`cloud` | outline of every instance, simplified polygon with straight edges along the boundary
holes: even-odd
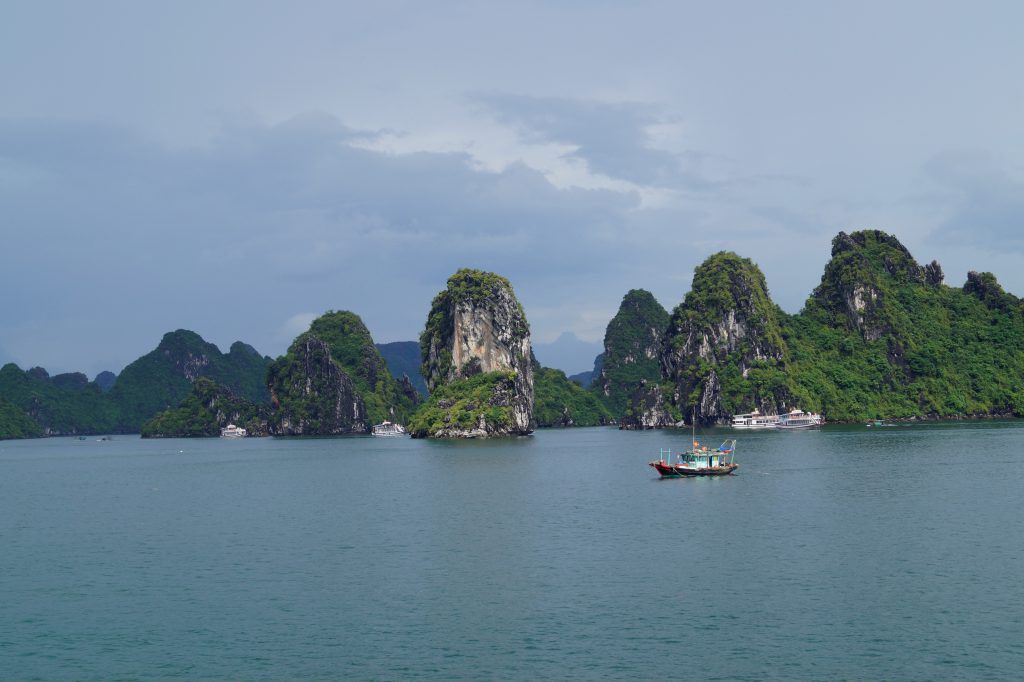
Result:
[[[483,106],[501,123],[513,126],[529,141],[567,145],[572,149],[565,155],[585,162],[592,173],[651,187],[688,187],[705,188],[712,183],[692,168],[701,162],[702,155],[694,152],[676,153],[654,146],[651,133],[666,122],[657,116],[658,107],[636,103],[610,103],[598,101],[502,94],[479,94],[472,96],[473,101]]]
[[[281,327],[279,334],[279,338],[283,343],[288,343],[300,334],[308,330],[312,322],[324,312],[304,312],[293,315],[287,319]]]
[[[124,127],[47,119],[0,119],[0,209],[5,217],[5,246],[14,257],[0,271],[0,287],[19,294],[7,298],[2,341],[14,356],[53,370],[116,370],[154,347],[165,331],[188,327],[224,349],[241,339],[269,356],[281,353],[312,316],[332,308],[359,313],[378,342],[416,339],[433,298],[456,268],[473,267],[501,273],[511,281],[539,338],[554,338],[564,330],[597,341],[626,290],[647,287],[670,309],[684,298],[695,266],[715,250],[730,249],[760,261],[787,250],[766,232],[778,234],[779,222],[808,225],[764,196],[766,184],[722,183],[689,194],[672,191],[660,205],[650,206],[635,183],[590,188],[555,184],[546,172],[519,159],[496,168],[484,166],[467,151],[398,153],[373,148],[382,131],[354,129],[327,114],[306,114],[273,125],[231,120],[203,146],[174,147]],[[627,108],[554,102],[546,139],[577,139],[591,160],[606,154],[607,171],[619,177],[658,182],[677,171],[678,154],[645,148],[640,130],[648,118]],[[814,264],[811,275],[789,287],[765,270],[780,305],[803,300],[821,271]],[[782,278],[793,276],[788,256],[775,268]],[[612,167],[616,148],[626,155],[621,172]],[[582,116],[582,133],[572,133],[574,116]],[[601,124],[611,142],[598,148]],[[539,99],[530,119],[541,120]],[[831,235],[820,238],[824,255]]]
[[[266,320],[306,321],[313,310],[350,309],[363,317],[379,342],[417,338],[433,296],[457,267],[478,267],[507,274],[520,291],[548,299],[557,285],[570,281],[556,296],[578,301],[612,264],[637,263],[643,246],[631,242],[623,227],[640,200],[634,192],[555,187],[538,171],[516,162],[498,172],[480,170],[465,153],[388,154],[359,146],[373,132],[350,130],[331,116],[301,116],[277,125],[236,125],[224,129],[210,144],[199,148],[170,148],[124,128],[50,120],[0,120],[0,208],[5,216],[5,247],[13,257],[0,274],[3,290],[20,292],[7,302],[8,326],[3,341],[19,357],[31,357],[38,335],[56,334],[55,319],[63,320],[61,329],[80,327],[77,356],[61,363],[84,366],[101,345],[116,346],[124,364],[152,348],[166,330],[190,327],[223,348],[240,339],[271,355],[284,350],[279,326]]]
[[[994,252],[1008,251],[1024,252],[1024,177],[1015,175],[990,154],[977,151],[950,151],[935,156],[924,165],[925,176],[939,191],[931,197],[947,207],[947,215],[935,232],[936,237],[956,243],[967,244]]]
[[[645,207],[640,192],[628,186],[592,189],[556,186],[545,173],[520,161],[487,171],[466,152],[390,153],[365,146],[381,132],[352,129],[330,115],[309,114],[274,125],[228,122],[207,146],[183,148],[166,146],[129,129],[73,121],[0,119],[0,205],[11,228],[4,239],[11,253],[25,254],[0,272],[0,286],[23,293],[8,303],[10,322],[3,341],[17,357],[31,357],[41,334],[63,335],[68,327],[78,329],[79,359],[65,361],[64,368],[114,369],[151,349],[166,330],[190,327],[223,348],[240,339],[268,354],[281,353],[291,339],[275,320],[308,323],[308,316],[329,309],[349,309],[361,315],[379,342],[417,338],[432,297],[458,267],[477,267],[509,276],[539,333],[549,338],[569,329],[588,339],[600,338],[623,293],[639,285],[653,290],[672,308],[688,290],[692,269],[712,251],[741,247],[765,221],[763,208],[748,209],[732,195],[712,190],[695,200],[676,199],[656,208]],[[618,114],[626,127],[644,120],[622,110]],[[556,116],[568,117],[575,109],[555,107]],[[98,356],[105,358],[102,368],[84,363]],[[58,332],[52,320],[65,320]]]

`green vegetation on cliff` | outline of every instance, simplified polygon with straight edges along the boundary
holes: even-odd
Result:
[[[667,333],[662,363],[670,372],[669,380],[674,383],[674,407],[689,418],[696,408],[697,417],[704,420],[717,420],[756,408],[766,412],[775,412],[787,404],[790,391],[785,346],[779,321],[783,313],[771,302],[763,273],[751,260],[730,252],[720,252],[711,256],[696,268],[691,290],[673,312]]]
[[[356,391],[351,378],[333,358],[328,343],[306,331],[295,339],[285,355],[274,362],[268,372],[274,410],[271,431],[280,435],[342,435],[352,433],[368,433],[372,425],[367,416],[365,402]]]
[[[494,300],[501,291],[512,291],[512,286],[508,279],[494,273],[468,268],[463,268],[454,273],[447,281],[446,289],[438,295],[453,301],[468,301],[478,305],[482,305]]]
[[[857,421],[880,418],[924,418],[966,415],[1024,415],[1024,302],[1003,290],[991,273],[970,273],[963,288],[945,286],[940,264],[919,265],[897,238],[876,229],[837,235],[821,281],[799,314],[786,315],[770,301],[761,271],[749,260],[727,252],[713,255],[696,269],[692,290],[674,312],[666,337],[662,365],[670,382],[672,407],[687,416],[695,409],[699,418],[711,421],[756,408],[766,413],[795,407],[822,412],[831,421]],[[669,397],[664,384],[661,393],[637,392],[644,405],[632,405],[631,417],[642,415],[659,397]]]
[[[695,269],[692,286],[683,303],[674,310],[671,323],[674,329],[681,327],[703,331],[712,329],[723,323],[723,314],[740,309],[746,327],[747,339],[740,339],[740,346],[714,349],[720,353],[755,352],[756,345],[774,352],[783,345],[776,317],[777,309],[771,301],[764,276],[759,267],[750,260],[731,252],[719,252],[709,257]],[[684,338],[674,337],[672,343],[677,346],[685,342]]]
[[[51,378],[45,370],[39,367],[24,371],[10,363],[0,368],[0,396],[23,412],[45,433],[52,435],[64,435],[109,433],[115,430],[117,421],[116,409],[96,384],[87,381],[84,375],[78,373],[59,375]]]
[[[669,314],[649,291],[634,288],[625,295],[616,314],[607,326],[604,342],[605,351],[601,357],[601,367],[590,389],[600,397],[610,412],[617,420],[625,413],[632,394],[641,381],[659,382],[662,376],[659,357],[664,333],[669,323]]]
[[[399,383],[391,374],[368,329],[357,314],[346,311],[329,311],[312,322],[309,333],[327,343],[333,360],[349,375],[357,392],[364,400],[369,420],[375,424],[387,420],[403,423],[416,407],[416,398],[404,391]]]
[[[791,353],[794,389],[800,402],[834,420],[971,415],[1024,415],[1024,309],[1020,300],[1002,290],[991,273],[970,273],[963,289],[941,284],[941,271],[936,262],[921,268],[896,239],[882,232],[871,230],[846,235],[841,233],[833,242],[833,255],[822,280],[801,314],[783,319],[784,334]]]
[[[226,386],[236,395],[261,403],[269,403],[269,393],[265,384],[269,358],[264,358],[248,345],[236,341],[226,355],[192,331],[180,330],[165,335],[156,349],[128,365],[116,380],[113,374],[105,371],[92,383],[82,373],[68,373],[50,377],[42,367],[23,371],[11,363],[0,369],[0,394],[26,414],[47,434],[60,435],[138,432],[144,421],[164,410],[178,405],[190,392],[193,380],[202,377],[209,377]]]
[[[269,403],[269,393],[266,387],[266,373],[271,359],[261,356],[248,345],[238,342],[232,345],[229,354],[222,354],[216,345],[207,342],[194,332],[186,330],[178,330],[165,335],[156,349],[141,357],[124,368],[108,395],[117,407],[119,415],[118,431],[137,432],[144,421],[162,411],[176,406],[188,396],[194,380],[201,376],[207,377],[228,388],[236,395],[257,403]]]
[[[222,428],[233,423],[246,429],[249,435],[264,435],[267,429],[268,406],[258,405],[247,399],[235,397],[230,390],[205,377],[199,377],[192,386],[191,392],[178,407],[162,412],[142,425],[141,434],[143,438],[164,437],[218,437]]]
[[[584,389],[576,383],[568,379],[562,370],[538,367],[534,369],[535,395],[534,416],[538,425],[542,427],[559,426],[592,426],[611,423],[613,418],[611,413],[594,393]]]
[[[267,386],[267,369],[272,361],[270,357],[260,355],[258,351],[250,345],[236,340],[230,347],[228,352],[221,357],[217,367],[207,376],[228,389],[235,395],[257,404],[268,404],[270,396]]]
[[[279,415],[295,425],[302,424],[301,433],[339,433],[350,426],[359,430],[372,424],[388,420],[404,424],[420,399],[411,385],[401,383],[393,377],[365,325],[357,315],[348,311],[329,311],[312,322],[309,330],[298,337],[285,355],[274,362],[269,371],[270,382],[273,386]],[[352,410],[353,403],[358,403],[356,410]]]
[[[45,434],[39,424],[33,421],[21,408],[0,397],[0,439],[16,439],[41,437]]]
[[[821,412],[831,421],[971,415],[1024,415],[1024,301],[1003,290],[993,274],[970,272],[963,287],[945,286],[938,262],[921,266],[895,237],[873,229],[836,236],[821,281],[799,314],[787,315],[771,302],[763,275],[751,260],[726,252],[714,254],[696,269],[692,289],[670,316],[648,291],[630,290],[608,327],[599,372],[589,393],[578,390],[559,371],[531,367],[529,356],[529,326],[507,279],[477,270],[458,270],[434,299],[419,345],[422,370],[437,390],[414,417],[418,398],[410,386],[396,381],[362,321],[354,313],[332,311],[318,319],[272,367],[280,413],[306,434],[329,422],[334,432],[362,432],[383,419],[405,422],[419,435],[473,431],[520,433],[539,425],[601,423],[610,415],[644,428],[672,424],[696,411],[699,419],[718,420],[756,408],[766,412],[797,407]],[[225,354],[193,332],[179,330],[165,335],[158,348],[125,367],[120,376],[92,382],[77,372],[50,377],[41,367],[24,371],[11,363],[0,369],[0,438],[135,431],[160,411],[144,428],[149,435],[215,435],[224,414],[249,414],[230,400],[268,405],[268,359],[238,342]],[[486,362],[515,365],[507,371],[483,372]],[[453,367],[455,341],[464,363]]]
[[[513,424],[512,408],[503,404],[501,397],[514,393],[516,373],[512,371],[496,371],[476,375],[437,387],[426,401],[407,422],[407,431],[414,437],[428,437],[454,429],[471,430],[478,428],[482,420],[488,427],[501,429]]]

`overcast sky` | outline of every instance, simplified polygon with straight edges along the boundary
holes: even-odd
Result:
[[[968,270],[991,270],[1008,291],[1024,296],[1024,4],[1016,2],[384,2],[47,2],[5,2],[0,14],[0,358],[57,372],[115,370],[154,348],[165,331],[188,327],[225,350],[236,339],[276,357],[313,317],[331,308],[359,313],[378,342],[417,339],[433,297],[458,267],[484,268],[509,277],[527,313],[535,342],[550,342],[566,331],[596,342],[628,289],[647,288],[669,310],[683,300],[697,264],[723,248],[753,259],[765,273],[772,297],[788,312],[797,312],[819,280],[836,232],[876,227],[897,235],[921,263],[939,259],[950,285],[961,286]]]

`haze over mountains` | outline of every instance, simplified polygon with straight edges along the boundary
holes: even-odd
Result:
[[[593,370],[594,358],[604,351],[601,341],[590,342],[581,340],[572,331],[565,331],[554,342],[545,343],[533,342],[534,353],[540,363],[545,367],[554,368],[564,371],[568,376]]]

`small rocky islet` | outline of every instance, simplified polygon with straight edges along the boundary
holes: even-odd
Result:
[[[238,341],[225,353],[187,329],[166,334],[156,349],[127,366],[116,378],[107,371],[91,382],[80,373],[51,376],[42,368],[22,370],[12,363],[0,368],[0,438],[140,432],[146,437],[216,436],[227,423],[242,425],[250,435],[338,435],[370,433],[372,425],[386,420],[406,424],[413,437],[460,438],[520,436],[544,426],[617,424],[626,429],[666,428],[693,421],[703,424],[726,423],[733,414],[754,411],[771,414],[799,407],[821,413],[830,421],[980,417],[1018,417],[1024,414],[1024,301],[1004,291],[992,273],[969,272],[963,287],[949,287],[937,261],[921,266],[895,237],[875,229],[837,235],[819,284],[798,314],[787,314],[772,302],[762,272],[751,260],[730,252],[715,253],[696,268],[691,289],[670,314],[648,291],[629,290],[610,323],[588,387],[569,380],[562,371],[540,367],[532,353],[528,320],[507,278],[467,268],[454,273],[434,299],[418,344],[420,390],[408,377],[417,355],[414,341],[377,346],[358,314],[332,310],[318,318],[275,360]]]

